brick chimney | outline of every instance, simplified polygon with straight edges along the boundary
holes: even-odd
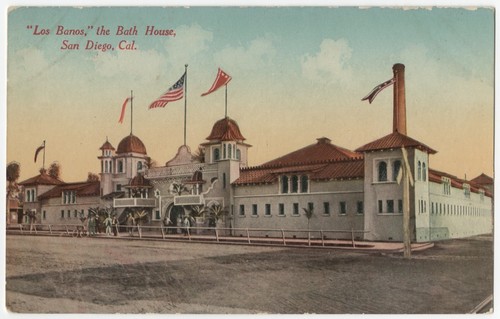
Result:
[[[393,132],[398,132],[407,136],[406,117],[405,89],[405,81],[404,74],[405,68],[404,64],[398,64],[393,64],[393,71],[395,82],[394,82],[393,105]]]

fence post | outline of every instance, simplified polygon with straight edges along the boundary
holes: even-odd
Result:
[[[248,228],[246,229],[247,235],[247,239],[249,244],[251,244],[251,242],[249,234],[249,229]]]
[[[308,230],[308,246],[311,246],[310,237],[310,230]]]
[[[162,239],[165,239],[165,233],[164,228],[165,227],[161,226]]]
[[[52,228],[50,224],[48,225],[49,229],[49,232],[52,236]]]
[[[23,232],[23,224],[19,224],[19,227],[22,234]]]
[[[142,238],[142,232],[140,226],[140,224],[137,224],[138,234],[139,232],[139,238],[143,239]]]
[[[218,230],[217,227],[215,229],[216,241],[219,242]]]
[[[68,227],[69,226],[65,225],[66,231],[66,233],[69,237],[69,232]]]
[[[325,246],[324,239],[324,235],[322,230],[321,229],[320,233],[322,244],[322,246]]]
[[[191,241],[190,227],[187,227],[186,230],[188,236],[188,240]]]
[[[355,247],[354,236],[354,232],[352,227],[351,229],[351,233],[352,243],[352,247],[355,248],[356,246]]]
[[[286,243],[284,231],[282,228],[281,230],[283,242],[283,245],[286,246]]]

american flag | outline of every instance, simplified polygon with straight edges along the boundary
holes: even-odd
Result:
[[[149,109],[160,107],[165,107],[165,105],[169,102],[171,102],[179,100],[183,98],[184,94],[184,86],[186,75],[186,73],[184,73],[179,80],[164,93],[156,100],[150,104]]]
[[[373,89],[368,95],[361,99],[363,100],[361,101],[368,100],[371,105],[372,102],[375,98],[382,90],[391,85],[395,82],[395,78],[393,78],[389,80],[380,84]]]
[[[222,86],[226,85],[232,78],[230,75],[226,74],[223,70],[219,68],[218,71],[216,78],[211,88],[206,92],[201,95],[201,96],[205,96],[215,91]]]

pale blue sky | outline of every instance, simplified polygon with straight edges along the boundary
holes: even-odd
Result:
[[[123,8],[29,8],[13,9],[8,16],[8,159],[21,162],[23,179],[35,175],[41,163],[33,164],[33,151],[47,139],[47,162],[58,160],[63,165],[63,178],[68,181],[85,179],[88,171],[99,171],[98,150],[107,137],[114,146],[129,133],[129,112],[123,125],[117,123],[122,102],[134,89],[134,133],[144,141],[150,156],[162,165],[173,157],[182,140],[183,101],[170,104],[164,109],[147,110],[147,106],[181,76],[188,62],[188,144],[194,150],[208,135],[214,122],[224,116],[224,96],[222,90],[205,97],[199,96],[211,86],[219,66],[234,78],[228,86],[229,115],[239,123],[243,134],[254,147],[250,150],[250,165],[256,165],[315,142],[318,137],[327,136],[337,145],[353,149],[392,132],[392,89],[382,92],[371,105],[361,100],[374,86],[392,77],[392,64],[406,64],[406,84],[408,135],[439,151],[431,157],[430,167],[460,176],[474,177],[482,172],[493,175],[494,11],[490,9],[469,10],[456,8],[411,9],[372,8],[368,9],[315,7],[247,8],[198,7],[190,8],[131,7]],[[85,37],[33,36],[27,25],[49,28],[53,34],[58,25],[73,28],[106,25],[113,34],[118,25],[137,26],[140,35],[128,37],[112,36],[98,37],[90,33]],[[84,46],[87,39],[116,45],[121,39],[135,40],[137,51],[60,51],[62,40],[66,38]],[[147,25],[176,30],[176,38],[144,37],[143,33]]]

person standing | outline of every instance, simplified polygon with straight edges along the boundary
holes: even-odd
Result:
[[[106,236],[111,236],[111,233],[112,221],[111,217],[108,215],[106,219],[104,220],[104,224],[106,228]]]
[[[89,236],[95,236],[96,234],[96,221],[94,216],[92,215],[89,220],[88,224],[89,232]]]
[[[114,236],[117,236],[117,231],[118,221],[116,216],[113,216],[112,223],[112,228]]]

